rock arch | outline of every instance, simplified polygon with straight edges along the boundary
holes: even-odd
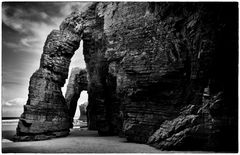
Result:
[[[237,56],[237,29],[237,16],[238,8],[236,2],[225,6],[225,3],[208,4],[204,3],[123,3],[119,2],[107,3],[91,3],[84,13],[75,12],[65,19],[60,26],[60,30],[55,30],[51,32],[46,41],[42,55],[40,68],[33,74],[30,81],[28,102],[24,107],[24,112],[21,117],[18,125],[17,134],[20,140],[37,140],[52,137],[68,135],[71,123],[66,102],[61,92],[61,88],[65,82],[71,57],[79,45],[80,40],[83,40],[83,51],[88,77],[88,92],[89,96],[88,111],[88,116],[95,116],[95,126],[100,135],[108,135],[123,132],[128,141],[150,144],[161,149],[172,150],[203,150],[236,149],[237,140],[226,147],[225,138],[230,142],[237,137],[237,91],[235,82],[223,84],[227,81],[231,81],[231,77],[237,77],[237,73],[228,68],[237,68],[237,60],[233,58]],[[211,98],[210,102],[204,100],[204,91],[207,87],[210,91],[207,98]],[[233,63],[224,65],[225,59]],[[222,102],[222,92],[225,96]],[[210,113],[204,113],[205,109]],[[226,53],[226,51],[236,51]]]
[[[77,67],[76,67],[72,69],[71,72],[68,83],[66,92],[65,97],[69,112],[70,120],[71,123],[73,122],[73,118],[76,112],[77,104],[79,98],[82,91],[87,91],[88,84],[87,77],[87,73],[85,69],[81,69]],[[72,127],[74,126],[71,124],[71,128]]]
[[[101,36],[103,25],[101,18],[96,18],[95,9],[96,3],[92,3],[85,13],[74,12],[63,21],[59,30],[53,30],[48,36],[46,40],[40,62],[40,68],[30,77],[28,101],[26,105],[24,105],[24,111],[19,120],[15,140],[36,140],[47,139],[53,137],[65,136],[69,134],[69,129],[71,126],[71,110],[69,111],[65,100],[62,94],[61,88],[63,86],[68,75],[69,67],[71,59],[75,52],[78,48],[81,40],[84,40],[84,50],[85,60],[87,64],[87,70],[89,70],[89,75],[93,80],[90,81],[89,85],[98,85],[94,87],[97,89],[99,95],[95,96],[96,92],[96,90],[89,89],[90,96],[93,94],[96,98],[89,102],[89,106],[92,106],[91,102],[99,102],[99,104],[104,104],[102,98],[103,93],[99,93],[103,90],[100,76],[91,74],[105,65],[102,63],[98,63],[98,61],[103,61],[99,52],[104,47],[96,45],[103,45],[100,36],[96,40],[96,35]],[[89,67],[88,63],[96,63],[97,67],[93,65],[94,69]],[[101,112],[97,114],[100,119],[102,114]],[[91,60],[91,57],[95,57],[96,60]],[[89,113],[96,113],[95,111]],[[103,117],[102,121],[104,121]]]

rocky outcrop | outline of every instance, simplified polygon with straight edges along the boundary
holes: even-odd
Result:
[[[224,144],[220,137],[222,138],[230,133],[225,133],[224,129],[228,128],[231,124],[232,118],[226,118],[223,111],[224,107],[223,108],[224,101],[223,92],[218,93],[207,97],[203,97],[203,105],[189,105],[184,107],[178,117],[172,120],[168,120],[161,124],[159,129],[148,139],[148,144],[163,150],[206,150],[211,151],[215,150],[222,151],[229,151],[229,146],[222,147],[223,145],[227,145],[229,144]]]
[[[77,106],[77,103],[81,93],[83,90],[87,90],[88,83],[87,78],[87,73],[85,69],[80,69],[76,67],[71,70],[71,74],[69,78],[69,81],[67,86],[67,90],[65,96],[65,97],[69,112],[69,116],[72,123],[73,123],[73,118],[75,114]],[[73,127],[73,124],[71,124],[71,127]]]
[[[81,38],[83,42],[83,52],[88,78],[88,93],[89,97],[87,111],[89,129],[97,129],[100,135],[107,135],[120,134],[125,136],[128,141],[143,143],[148,143],[161,149],[170,150],[198,150],[231,151],[236,150],[237,142],[233,135],[237,135],[237,87],[234,81],[237,76],[237,56],[237,3],[169,3],[163,2],[157,3],[151,2],[147,3],[119,2],[93,2],[83,13],[75,12],[65,19],[60,27],[60,31],[53,31],[47,39],[45,47],[54,46],[58,47],[50,50],[44,49],[40,69],[42,74],[34,74],[31,80],[30,87],[46,96],[47,92],[56,93],[53,89],[46,90],[39,84],[33,85],[33,81],[46,83],[46,75],[53,77],[51,81],[57,90],[63,85],[67,75],[69,61],[75,48],[79,43]],[[29,103],[39,99],[36,93],[29,89]],[[207,93],[211,101],[203,100],[205,87],[212,91]],[[235,141],[228,145],[224,145],[222,138]],[[34,108],[42,108],[37,101]],[[61,97],[53,100],[50,105],[63,96],[59,93]],[[228,132],[235,133],[230,136],[226,136]],[[33,118],[34,121],[39,122],[39,118]],[[43,102],[45,107],[47,102],[44,98]],[[21,122],[18,131],[22,131]],[[192,145],[192,141],[197,141],[196,145]],[[43,70],[49,73],[42,75]],[[69,41],[65,36],[71,36]],[[23,120],[29,120],[23,115]],[[220,98],[221,102],[214,101]],[[30,111],[26,109],[24,114]],[[217,95],[221,91],[222,95]],[[31,133],[26,130],[26,134]],[[50,37],[55,35],[59,37]],[[66,129],[70,126],[66,125]]]
[[[61,88],[64,84],[68,74],[68,69],[70,62],[72,56],[79,45],[80,37],[70,31],[66,30],[53,30],[49,35],[45,43],[44,50],[41,58],[40,67],[32,76],[30,80],[29,92],[27,104],[24,107],[24,113],[22,114],[18,124],[16,140],[35,140],[46,139],[51,137],[68,135],[69,131],[70,122],[69,121],[69,115],[65,100],[62,95]]]
[[[215,112],[219,111],[215,109],[214,110],[210,107],[219,107],[221,103],[224,103],[222,94],[221,92],[211,97],[203,98],[203,103],[201,106],[197,105],[190,105],[186,106],[181,110],[180,115],[176,118],[172,120],[168,120],[161,124],[160,128],[149,138],[148,143],[149,144],[163,150],[217,150],[213,147],[219,146],[218,143],[220,142],[218,138],[217,140],[215,136],[221,134],[221,127],[229,125],[223,117],[219,118],[213,117]],[[217,148],[220,149],[222,148]]]
[[[170,10],[178,4],[158,3],[116,3],[115,6],[116,11],[114,13],[114,7],[110,5],[105,9],[115,14],[108,13],[105,17],[105,32],[107,43],[107,47],[105,55],[109,62],[109,74],[116,76],[116,92],[121,104],[121,110],[123,113],[123,130],[125,135],[129,141],[139,142],[143,143],[147,142],[148,138],[157,128],[163,121],[177,117],[181,106],[190,102],[194,102],[194,104],[201,104],[201,99],[202,83],[198,82],[199,67],[197,55],[201,51],[207,55],[209,51],[201,49],[205,43],[202,42],[204,34],[199,32],[195,39],[197,42],[194,44],[188,41],[188,32],[192,31],[194,24],[188,28],[180,26],[189,24],[194,17],[198,14],[197,6],[193,12],[179,13],[184,10]],[[203,44],[197,50],[195,44]],[[180,6],[180,8],[187,8],[192,6]],[[169,11],[163,12],[159,10],[170,9]],[[190,41],[195,37],[192,33]],[[200,32],[202,27],[198,25]],[[206,65],[210,62],[205,61]],[[190,94],[187,97],[186,93]]]
[[[116,76],[116,89],[118,98],[121,103],[121,110],[123,113],[123,130],[128,140],[131,141],[145,143],[148,139],[159,127],[165,120],[172,120],[179,117],[182,107],[189,105],[202,105],[202,100],[203,90],[207,85],[210,80],[216,90],[221,91],[218,86],[225,87],[224,82],[211,73],[215,73],[220,74],[218,67],[213,64],[222,59],[218,55],[224,45],[230,47],[233,42],[224,43],[223,32],[229,31],[228,38],[234,38],[234,34],[229,32],[231,25],[236,29],[236,24],[221,13],[224,9],[229,10],[228,15],[236,17],[233,12],[234,4],[226,6],[220,4],[192,3],[115,3],[106,7],[105,24],[104,26],[107,43],[107,47],[105,55],[109,62],[109,74]],[[183,121],[191,122],[196,116],[192,116]],[[230,115],[225,115],[226,119]],[[222,40],[218,37],[223,36]]]
[[[84,53],[89,77],[88,88],[88,93],[90,97],[88,109],[89,121],[89,129],[96,129],[96,125],[100,133],[106,133],[110,131],[106,119],[105,100],[102,76],[106,76],[101,72],[105,64],[101,53],[98,51],[105,47],[102,44],[102,35],[103,19],[97,16],[95,10],[97,3],[90,4],[84,13],[74,12],[64,20],[60,26],[60,30],[53,30],[49,35],[45,43],[43,53],[41,58],[40,67],[32,76],[30,80],[29,91],[29,97],[27,103],[24,107],[24,113],[22,114],[18,124],[17,133],[15,140],[37,140],[60,136],[68,135],[71,124],[71,114],[69,113],[69,109],[64,98],[61,91],[61,87],[63,86],[68,75],[68,70],[71,58],[78,47],[81,39],[84,41]]]
[[[86,121],[87,121],[87,108],[88,102],[86,102],[84,103],[80,105],[79,104],[80,115],[79,120]]]
[[[24,105],[24,111],[20,118],[17,129],[17,134],[14,140],[36,140],[47,139],[52,137],[65,136],[69,134],[70,121],[68,108],[65,100],[62,94],[61,87],[63,87],[65,80],[68,76],[68,71],[70,60],[74,53],[76,49],[78,49],[81,38],[81,34],[82,28],[77,26],[72,23],[66,21],[60,26],[60,30],[53,30],[48,36],[43,49],[43,53],[41,57],[40,67],[32,76],[30,80],[29,87],[29,91],[28,100],[26,105]]]

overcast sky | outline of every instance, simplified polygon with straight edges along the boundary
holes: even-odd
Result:
[[[33,72],[39,68],[40,62],[40,57],[43,51],[43,46],[47,36],[53,29],[57,29],[66,16],[76,9],[80,10],[84,10],[87,4],[82,2],[10,2],[6,3],[2,3],[2,103],[2,113],[3,117],[18,117],[23,111],[23,106],[26,102],[28,93],[29,79]],[[85,68],[85,64],[82,53],[82,46],[80,46],[73,58],[71,63],[70,68],[75,67]],[[79,103],[84,103],[87,99],[87,93],[84,92],[80,99]]]

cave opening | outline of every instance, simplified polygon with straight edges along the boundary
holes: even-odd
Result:
[[[73,127],[76,128],[86,128],[87,126],[87,111],[88,99],[88,95],[87,91],[83,90],[85,91],[82,91],[79,98],[77,102],[76,110],[73,118]]]
[[[85,60],[84,62],[83,47],[83,41],[81,41],[79,47],[75,52],[75,53],[71,59],[71,62],[69,68],[68,79],[66,79],[66,83],[62,89],[63,94],[65,97],[66,103],[68,107],[69,112],[70,120],[72,124],[72,128],[88,127],[87,126],[87,120],[86,111],[88,103],[88,96],[86,79],[83,79],[83,71],[85,71],[86,65]],[[86,77],[85,74],[84,77]]]

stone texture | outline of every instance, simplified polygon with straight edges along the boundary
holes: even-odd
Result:
[[[219,104],[224,102],[223,95],[224,93],[220,92],[216,94],[208,97],[203,97],[203,104],[200,106],[192,105],[188,105],[182,109],[180,115],[176,118],[172,120],[168,120],[162,123],[159,128],[153,135],[149,137],[148,142],[151,145],[163,150],[206,150],[210,151],[215,150],[227,151],[223,148],[219,148],[221,145],[221,139],[215,138],[224,133],[224,131],[220,129],[229,126],[229,118],[224,118],[223,112],[218,118],[214,116],[216,112],[222,111],[218,109],[212,109],[212,107],[220,107]]]
[[[202,104],[203,89],[209,82],[218,81],[218,85],[223,86],[224,81],[220,82],[219,78],[212,74],[219,71],[218,67],[213,65],[219,58],[217,50],[221,51],[219,47],[223,47],[217,37],[221,35],[229,27],[219,26],[223,24],[227,25],[234,22],[228,20],[221,12],[226,9],[230,10],[235,7],[229,5],[225,7],[220,4],[192,3],[113,3],[105,7],[107,13],[105,15],[104,29],[107,47],[105,56],[109,62],[109,73],[116,77],[116,92],[121,104],[120,108],[123,113],[123,130],[126,137],[129,141],[144,143],[148,141],[148,137],[151,136],[164,121],[178,118],[181,108],[189,104],[198,105]],[[226,34],[231,39],[234,35]],[[215,82],[212,87],[218,87]],[[228,13],[234,16],[233,12]],[[230,117],[225,115],[224,117]]]
[[[67,76],[70,59],[80,40],[83,40],[83,51],[88,78],[88,89],[89,99],[87,108],[88,124],[89,129],[97,129],[100,135],[110,135],[117,134],[124,135],[128,141],[143,143],[148,143],[161,149],[170,150],[201,150],[224,151],[236,151],[237,145],[237,83],[237,44],[238,37],[236,32],[238,27],[237,3],[181,3],[151,2],[147,3],[133,2],[92,2],[84,12],[74,12],[61,23],[59,31],[53,31],[49,36],[45,44],[44,51],[42,56],[40,69],[33,75],[30,82],[28,103],[25,107],[24,115],[20,118],[25,119],[25,114],[32,113],[28,105],[34,105],[34,109],[45,109],[40,105],[56,108],[55,103],[65,103],[61,93],[57,93],[63,85]],[[39,123],[39,118],[28,116],[34,119],[26,119],[25,124],[20,122],[18,131],[30,132],[25,130],[29,124],[29,120],[33,120]],[[45,97],[48,93],[57,95],[49,97],[52,102],[46,102]],[[68,111],[65,104],[65,108],[59,107],[67,112],[63,112],[64,118],[69,116]],[[46,89],[45,85],[48,81],[53,88]],[[227,139],[228,144],[224,144],[223,139]],[[191,143],[197,141],[196,145]],[[230,135],[227,133],[235,133]]]
[[[69,78],[69,81],[67,86],[67,90],[65,96],[65,97],[69,112],[69,116],[70,118],[72,123],[73,123],[73,119],[76,111],[78,100],[82,91],[85,90],[87,90],[88,84],[87,77],[87,73],[85,69],[81,69],[76,67],[71,70],[71,74]],[[73,127],[73,124],[70,126]]]
[[[87,121],[87,110],[88,102],[86,102],[84,103],[80,105],[79,104],[80,115],[79,120],[86,121]]]
[[[24,111],[19,120],[17,131],[15,138],[16,141],[40,140],[55,137],[64,136],[68,135],[69,131],[70,123],[69,111],[65,100],[62,94],[61,88],[64,84],[65,80],[68,76],[68,71],[70,60],[74,53],[76,49],[78,49],[81,37],[73,31],[65,28],[60,29],[62,30],[53,30],[48,36],[45,43],[42,56],[41,55],[40,67],[31,77],[29,85],[29,91],[28,100],[26,105],[24,105]]]

